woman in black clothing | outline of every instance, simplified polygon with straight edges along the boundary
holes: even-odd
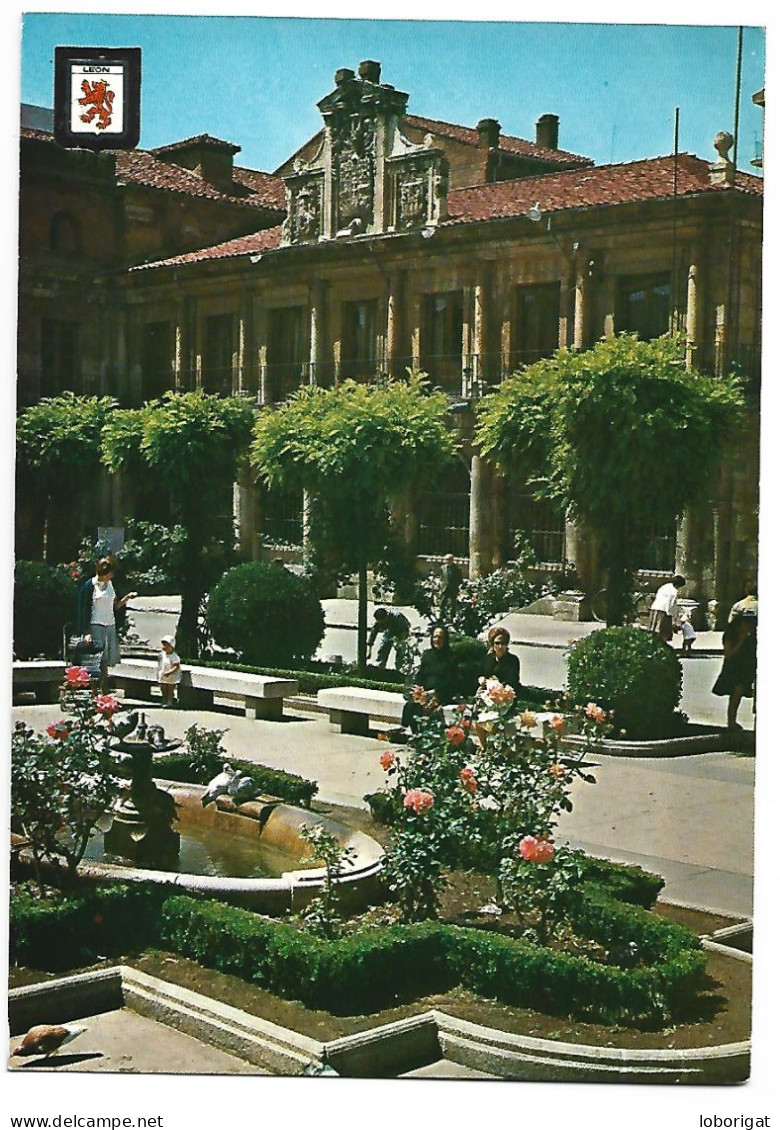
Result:
[[[457,684],[457,671],[455,658],[450,646],[448,630],[443,626],[436,626],[431,635],[431,647],[422,653],[414,684],[411,691],[411,700],[405,703],[402,722],[404,726],[412,725],[413,720],[430,711],[432,697],[439,708],[451,702],[455,696]]]
[[[714,694],[728,697],[727,718],[727,729],[732,730],[742,729],[737,720],[737,713],[743,697],[754,698],[754,687],[756,675],[756,639],[757,619],[754,613],[746,612],[739,614],[728,623],[722,637],[724,657],[721,671],[712,689]]]
[[[498,679],[502,684],[511,686],[517,696],[520,688],[520,666],[518,657],[509,651],[510,635],[504,627],[492,628],[488,635],[489,649],[483,672],[485,677]]]

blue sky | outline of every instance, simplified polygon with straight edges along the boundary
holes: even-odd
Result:
[[[680,107],[680,148],[713,159],[712,138],[722,128],[733,132],[737,27],[438,21],[76,14],[32,12],[25,15],[22,43],[22,101],[51,106],[54,45],[141,46],[143,54],[141,146],[149,148],[205,131],[241,145],[238,163],[271,171],[321,126],[316,102],[332,89],[335,69],[369,58],[382,62],[382,80],[409,93],[409,112],[472,126],[484,116],[497,117],[506,133],[533,139],[535,119],[547,111],[561,116],[559,146],[602,162],[631,160],[673,151],[675,107]],[[745,27],[738,155],[740,166],[748,168],[762,130],[762,112],[752,104],[752,94],[764,84],[764,32],[756,26]]]

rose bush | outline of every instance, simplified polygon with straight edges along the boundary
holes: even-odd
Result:
[[[530,914],[540,935],[550,935],[549,910],[564,905],[557,887],[563,874],[573,878],[572,854],[554,846],[551,837],[561,811],[571,811],[570,790],[576,777],[592,784],[595,779],[583,769],[583,760],[609,726],[607,716],[546,714],[540,716],[528,711],[512,717],[513,689],[493,680],[482,683],[473,702],[458,709],[457,717],[448,724],[438,715],[428,716],[410,741],[404,758],[389,750],[380,755],[380,763],[388,774],[387,805],[394,836],[386,860],[392,888],[398,895],[405,921],[434,916],[448,867],[473,866],[496,877],[498,903],[510,903],[521,913]],[[573,756],[565,755],[561,742],[569,728],[584,734],[590,741]],[[542,868],[524,888],[521,880],[528,868]]]

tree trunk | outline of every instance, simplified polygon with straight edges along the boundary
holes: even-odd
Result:
[[[358,673],[362,676],[366,674],[367,621],[368,586],[367,577],[367,563],[362,559],[358,569],[358,604],[357,659]]]
[[[627,547],[627,540],[620,539],[605,547],[607,562],[606,622],[608,626],[620,626],[626,624],[631,618],[633,602],[632,597],[634,584],[632,556]]]

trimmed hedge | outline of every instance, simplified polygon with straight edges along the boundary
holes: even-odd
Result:
[[[98,954],[115,956],[142,950],[158,943],[160,908],[169,895],[163,886],[140,884],[93,887],[86,893],[59,899],[41,899],[24,888],[12,894],[10,904],[9,948],[12,955],[30,966],[59,972],[88,964],[96,960]]]
[[[400,692],[403,688],[403,675],[399,673],[396,681],[360,678],[350,671],[338,673],[305,669],[286,669],[255,666],[222,659],[198,659],[198,665],[208,667],[296,680],[299,685],[300,692],[304,694],[316,694],[318,690],[350,686],[362,687],[367,689]],[[522,685],[521,689],[522,695],[517,704],[522,708],[536,709],[562,697],[562,692],[542,687]],[[389,676],[393,672],[385,672]]]
[[[223,759],[243,775],[250,776],[261,792],[280,797],[287,803],[309,808],[312,800],[318,789],[317,782],[287,772],[240,759],[227,757]],[[188,783],[202,784],[198,771],[192,766],[189,754],[176,752],[155,758],[153,766],[154,776],[162,779]]]
[[[627,907],[589,884],[575,916],[575,928],[607,948],[616,963],[606,964],[488,932],[434,922],[369,929],[329,943],[280,921],[263,918],[249,911],[184,895],[162,896],[159,889],[114,888],[52,905],[17,895],[11,901],[11,948],[14,959],[44,968],[64,969],[85,948],[103,953],[148,945],[162,946],[207,966],[242,978],[272,993],[341,1015],[365,1014],[458,985],[508,1004],[607,1023],[625,1023],[640,1027],[658,1026],[685,1015],[704,982],[706,957],[696,936],[688,930],[636,907]]]

